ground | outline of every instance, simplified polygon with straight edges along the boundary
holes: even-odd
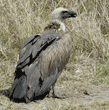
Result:
[[[69,98],[64,99],[50,98],[46,97],[45,99],[36,101],[33,101],[28,104],[22,103],[16,103],[11,101],[5,96],[1,95],[0,98],[0,110],[93,110],[108,110],[109,108],[109,85],[107,84],[99,84],[93,83],[93,77],[87,78],[86,79],[87,74],[89,74],[90,77],[92,75],[87,72],[89,71],[85,72],[87,73],[82,74],[82,70],[77,70],[72,65],[72,63],[68,63],[66,67],[63,71],[58,80],[56,84],[56,89],[58,93],[65,92],[68,97]],[[82,67],[80,68],[82,69]]]
[[[81,110],[82,108],[88,110],[92,109],[97,110],[109,109],[109,85],[94,85],[87,82],[88,83],[83,83],[76,81],[74,82],[66,81],[61,85],[57,85],[56,87],[58,92],[65,91],[68,96],[68,98],[64,99],[48,98],[46,97],[45,99],[33,102],[33,101],[28,104],[22,103],[17,103],[11,102],[8,98],[4,96],[0,96],[0,110],[10,110],[8,109],[15,110],[44,110],[48,109],[53,110],[63,110],[69,109],[67,110],[74,109],[79,109]]]

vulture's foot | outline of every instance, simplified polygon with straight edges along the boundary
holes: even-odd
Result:
[[[62,94],[57,94],[56,90],[55,89],[55,82],[52,87],[53,88],[53,92],[52,95],[48,94],[48,97],[57,98],[61,99],[68,98],[65,94],[65,92],[61,93]],[[57,72],[58,74],[58,71]],[[63,95],[64,95],[64,96],[63,97]]]
[[[25,98],[26,104],[30,103],[30,101],[26,96]]]
[[[58,94],[55,92],[54,94],[54,91],[52,95],[54,95],[51,97],[56,98],[62,99],[67,98],[69,97],[66,96],[62,96],[65,95],[65,92],[61,93],[62,94]]]
[[[57,93],[54,87],[53,89],[53,93],[50,95],[49,93],[48,97],[51,98],[49,97],[61,99],[67,98],[69,97],[65,96],[65,92],[61,93],[62,94],[57,94]],[[64,95],[64,96],[63,97],[63,95]]]

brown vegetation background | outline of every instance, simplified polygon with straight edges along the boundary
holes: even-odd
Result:
[[[63,86],[58,90],[65,88],[69,88],[74,86],[74,82],[83,83],[83,84],[90,83],[90,85],[100,85],[104,84],[104,85],[108,86],[109,82],[109,26],[109,0],[27,0],[0,0],[0,89],[6,88],[10,87],[13,81],[15,68],[19,57],[20,45],[30,36],[42,32],[46,22],[50,20],[50,14],[55,8],[62,7],[75,11],[79,15],[73,19],[68,19],[66,22],[66,33],[69,33],[73,38],[74,43],[72,52],[71,57],[62,74],[58,80],[57,83],[58,86]],[[68,99],[63,101],[69,105],[59,107],[59,103],[54,106],[50,107],[45,107],[45,109],[65,109],[76,110],[81,109],[85,110],[88,105],[91,109],[95,109],[95,105],[102,108],[102,104],[98,104],[98,102],[94,104],[77,105],[77,103],[75,108],[75,103],[71,104]],[[1,107],[5,106],[5,110],[15,110],[19,109],[18,105],[14,105],[14,103],[9,101],[9,99],[1,95],[0,101]],[[108,103],[105,103],[107,108],[108,109]],[[72,97],[71,93],[67,94],[71,97]],[[67,84],[70,84],[65,87],[63,87]],[[28,107],[23,107],[28,110]],[[24,110],[21,107],[20,110]],[[48,98],[44,101],[49,100]],[[53,100],[58,100],[56,99],[50,99]],[[77,85],[79,88],[78,84]],[[66,92],[67,93],[67,89]]]

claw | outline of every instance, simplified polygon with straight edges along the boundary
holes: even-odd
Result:
[[[57,91],[53,92],[53,97],[56,98],[63,99],[68,97],[66,96],[62,96],[65,95],[65,92],[61,93],[62,94],[58,94],[55,92]]]
[[[62,94],[57,94],[57,93],[54,87],[53,88],[53,93],[52,94],[48,94],[48,96],[46,97],[51,98],[49,97],[55,98],[62,99],[69,98],[66,96],[62,96],[65,95],[65,92],[61,93]]]
[[[55,82],[52,86],[53,90],[53,93],[50,95],[49,93],[47,97],[50,98],[50,97],[55,98],[64,99],[65,98],[69,98],[66,96],[62,96],[65,95],[65,92],[61,93],[62,94],[57,94],[56,89],[55,91],[55,86],[56,80]],[[58,73],[58,68],[56,72]]]
[[[65,92],[64,92],[60,94],[55,93],[57,94],[52,94],[47,96],[48,98],[52,97],[53,98],[57,98],[61,99],[68,98],[67,96],[62,96],[65,95]]]

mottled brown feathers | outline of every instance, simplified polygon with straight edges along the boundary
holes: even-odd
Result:
[[[41,95],[49,91],[51,86],[55,83],[62,70],[68,61],[72,47],[72,38],[67,34],[63,35],[62,30],[60,30],[60,24],[56,23],[56,20],[55,23],[53,22],[48,25],[49,28],[46,28],[44,32],[43,32],[38,35],[32,36],[22,44],[18,62],[15,73],[15,80],[13,83],[11,92],[10,97],[14,98],[12,99],[17,99],[25,97],[26,102],[27,102],[32,99],[32,97]],[[50,26],[52,27],[49,31],[50,25],[53,25],[54,27]],[[18,93],[18,88],[21,91],[19,92]],[[24,88],[21,90],[22,86]],[[19,86],[17,85],[18,83],[19,85]],[[25,82],[22,81],[24,80]]]
[[[53,20],[49,22],[48,22],[44,29],[44,31],[48,31],[55,32],[61,36],[63,36],[65,31],[65,25],[61,22],[57,20]]]
[[[60,28],[60,24],[58,22],[54,21],[55,22],[52,21],[48,23],[47,26],[45,26],[44,30],[46,31],[47,30],[51,30],[55,31],[59,29]]]
[[[40,97],[41,99],[44,95],[44,98],[50,91],[52,85],[53,88],[53,93],[54,97],[58,98],[62,98],[60,95],[56,94],[54,87],[55,84],[64,67],[68,61],[72,48],[72,38],[70,35],[66,34],[65,33],[65,26],[63,22],[61,21],[65,20],[62,18],[67,18],[71,17],[76,16],[76,13],[72,11],[69,11],[63,8],[58,8],[53,11],[51,18],[52,19],[50,22],[49,21],[45,27],[43,32],[39,34],[29,37],[21,46],[21,48],[19,56],[19,60],[17,64],[15,72],[15,76],[9,96],[11,100],[17,101],[19,102],[23,100],[27,103],[33,99],[34,98]]]
[[[59,71],[62,71],[63,68],[68,61],[69,57],[70,57],[70,53],[72,48],[72,38],[67,34],[63,36],[60,40],[56,42],[44,51],[42,53],[40,56],[39,64],[38,64],[42,74],[42,76],[47,77],[53,74],[56,74],[54,73],[53,73],[57,66],[59,69]]]

